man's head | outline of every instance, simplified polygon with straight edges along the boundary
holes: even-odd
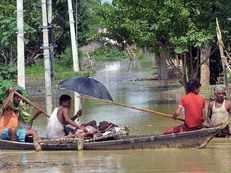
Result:
[[[195,79],[191,79],[193,80],[189,80],[186,85],[186,92],[188,93],[192,92],[196,94],[199,94],[201,85],[199,81]]]
[[[71,104],[71,97],[68,95],[62,95],[59,99],[59,105],[63,106],[64,107],[70,108]]]
[[[214,94],[217,102],[222,103],[224,101],[226,94],[225,87],[221,85],[217,85],[214,89]]]

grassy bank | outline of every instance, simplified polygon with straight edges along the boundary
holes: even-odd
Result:
[[[53,68],[54,70],[55,79],[58,80],[63,80],[63,79],[75,76],[92,76],[96,72],[92,71],[85,70],[78,72],[74,72],[72,69],[72,56],[71,49],[67,48],[62,54],[58,56],[55,63]],[[122,51],[116,48],[106,46],[98,49],[91,53],[90,54],[91,58],[95,61],[112,61],[121,60],[127,58],[127,55]],[[38,79],[44,77],[44,71],[43,62],[42,60],[39,62],[26,67],[26,75],[30,78]],[[88,57],[85,53],[81,52],[79,52],[79,57],[81,62],[83,62],[88,59]],[[83,69],[85,69],[84,66]]]
[[[94,75],[95,72],[93,71],[86,71],[74,72],[72,68],[59,63],[55,63],[53,69],[54,67],[54,76],[55,80],[62,80],[70,77],[79,76],[90,76]],[[44,77],[44,68],[42,63],[38,63],[30,66],[26,67],[26,75],[30,78],[36,79],[40,79]]]

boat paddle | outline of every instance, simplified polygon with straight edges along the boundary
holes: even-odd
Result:
[[[16,91],[13,93],[16,94],[18,96],[28,104],[32,106],[36,109],[41,112],[47,117],[49,118],[50,117],[46,112],[42,110],[43,109],[33,103],[28,99]]]
[[[94,98],[96,97],[84,96],[79,96],[85,99],[98,101],[109,104],[113,104],[114,105],[123,107],[131,109],[136,110],[143,112],[151,113],[157,115],[164,117],[173,119],[172,115],[170,114],[157,111],[145,108],[141,108],[137,107],[124,104],[111,101],[102,99]],[[173,120],[184,121],[184,119],[180,118],[176,118]]]

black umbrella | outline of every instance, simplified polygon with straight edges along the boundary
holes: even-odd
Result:
[[[85,96],[89,96],[101,99],[114,101],[113,100],[109,92],[105,86],[103,84],[96,80],[92,78],[86,77],[74,77],[62,81],[59,83],[59,87],[62,89],[72,90],[73,91],[77,92],[81,95]]]

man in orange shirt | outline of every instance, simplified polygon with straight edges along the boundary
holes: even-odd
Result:
[[[20,128],[19,125],[19,113],[18,106],[21,100],[20,96],[14,95],[15,89],[11,89],[7,92],[9,92],[8,96],[5,100],[2,107],[2,111],[0,117],[0,138],[4,140],[10,140],[22,142],[25,142],[26,136],[32,136],[33,138],[36,136],[38,136],[36,132],[33,129],[29,128]],[[35,115],[37,115],[41,112],[39,112]]]
[[[187,83],[186,88],[186,90],[187,94],[181,98],[180,103],[176,111],[173,115],[173,117],[174,119],[182,113],[180,112],[184,112],[185,116],[184,124],[181,125],[174,128],[168,129],[165,133],[165,134],[174,133],[178,133],[186,131],[196,130],[202,128],[203,126],[204,119],[204,115],[205,101],[203,97],[199,95],[201,85],[199,81],[195,80],[191,80]]]

